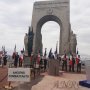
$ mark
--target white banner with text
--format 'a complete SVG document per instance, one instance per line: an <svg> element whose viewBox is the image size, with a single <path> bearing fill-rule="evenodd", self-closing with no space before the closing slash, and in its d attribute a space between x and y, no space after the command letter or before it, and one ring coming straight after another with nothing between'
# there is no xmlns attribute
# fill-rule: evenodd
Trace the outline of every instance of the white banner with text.
<svg viewBox="0 0 90 90"><path fill-rule="evenodd" d="M8 81L19 81L30 82L30 68L8 68Z"/></svg>

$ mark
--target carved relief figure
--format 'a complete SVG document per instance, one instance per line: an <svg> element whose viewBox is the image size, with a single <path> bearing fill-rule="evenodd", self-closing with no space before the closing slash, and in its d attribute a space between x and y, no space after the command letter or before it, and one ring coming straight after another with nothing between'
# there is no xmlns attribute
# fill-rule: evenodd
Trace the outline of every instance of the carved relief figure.
<svg viewBox="0 0 90 90"><path fill-rule="evenodd" d="M27 57L28 53L28 34L26 32L24 39L25 50L25 54Z"/></svg>

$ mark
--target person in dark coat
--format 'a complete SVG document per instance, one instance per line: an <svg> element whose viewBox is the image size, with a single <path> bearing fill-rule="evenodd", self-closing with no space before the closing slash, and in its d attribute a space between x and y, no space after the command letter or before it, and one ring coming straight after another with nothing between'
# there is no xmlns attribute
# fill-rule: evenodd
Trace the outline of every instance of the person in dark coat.
<svg viewBox="0 0 90 90"><path fill-rule="evenodd" d="M67 70L67 58L65 53L63 60L62 66L62 70L64 70L64 67L66 72Z"/></svg>
<svg viewBox="0 0 90 90"><path fill-rule="evenodd" d="M72 72L75 72L74 67L75 63L75 59L72 54Z"/></svg>
<svg viewBox="0 0 90 90"><path fill-rule="evenodd" d="M44 61L44 71L46 71L47 64L47 60L45 56Z"/></svg>
<svg viewBox="0 0 90 90"><path fill-rule="evenodd" d="M40 65L40 69L42 69L43 61L42 57L40 60L39 67Z"/></svg>
<svg viewBox="0 0 90 90"><path fill-rule="evenodd" d="M0 66L2 63L2 55L0 53Z"/></svg>
<svg viewBox="0 0 90 90"><path fill-rule="evenodd" d="M7 65L7 55L4 55L3 59L4 63L4 65Z"/></svg>
<svg viewBox="0 0 90 90"><path fill-rule="evenodd" d="M18 66L18 62L19 58L18 51L15 56L14 62L14 66L17 67Z"/></svg>
<svg viewBox="0 0 90 90"><path fill-rule="evenodd" d="M78 55L77 59L76 57L77 68L77 72L81 72L81 64L80 55Z"/></svg>
<svg viewBox="0 0 90 90"><path fill-rule="evenodd" d="M71 72L72 63L72 59L70 57L69 59L69 72Z"/></svg>

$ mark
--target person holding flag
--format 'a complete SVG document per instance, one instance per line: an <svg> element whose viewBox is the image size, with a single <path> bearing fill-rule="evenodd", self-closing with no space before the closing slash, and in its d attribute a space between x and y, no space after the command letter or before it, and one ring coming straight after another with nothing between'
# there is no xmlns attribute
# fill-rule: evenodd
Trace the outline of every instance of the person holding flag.
<svg viewBox="0 0 90 90"><path fill-rule="evenodd" d="M12 57L14 59L15 59L16 51L16 45L15 43L14 51Z"/></svg>
<svg viewBox="0 0 90 90"><path fill-rule="evenodd" d="M81 72L81 64L80 55L77 55L76 60L77 68L77 72Z"/></svg>
<svg viewBox="0 0 90 90"><path fill-rule="evenodd" d="M63 58L62 69L63 71L64 69L65 66L65 71L67 71L67 58L66 53Z"/></svg>
<svg viewBox="0 0 90 90"><path fill-rule="evenodd" d="M75 61L75 59L72 53L72 72L76 72L74 70Z"/></svg>
<svg viewBox="0 0 90 90"><path fill-rule="evenodd" d="M23 58L23 54L21 50L21 54L19 56L19 67L22 67Z"/></svg>
<svg viewBox="0 0 90 90"><path fill-rule="evenodd" d="M30 67L32 68L34 64L34 58L33 51L30 56Z"/></svg>
<svg viewBox="0 0 90 90"><path fill-rule="evenodd" d="M37 56L37 64L40 64L40 49Z"/></svg>
<svg viewBox="0 0 90 90"><path fill-rule="evenodd" d="M47 56L46 52L47 48L45 48L44 59L44 71L46 71L47 63L46 54Z"/></svg>
<svg viewBox="0 0 90 90"><path fill-rule="evenodd" d="M70 55L69 60L69 70L71 73L72 63L72 59Z"/></svg>

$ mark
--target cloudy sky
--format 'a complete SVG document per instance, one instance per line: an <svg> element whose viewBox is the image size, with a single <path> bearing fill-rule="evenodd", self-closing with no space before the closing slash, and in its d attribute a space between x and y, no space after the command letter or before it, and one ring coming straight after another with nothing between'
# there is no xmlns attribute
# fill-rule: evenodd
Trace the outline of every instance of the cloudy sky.
<svg viewBox="0 0 90 90"><path fill-rule="evenodd" d="M7 48L5 49L12 52L15 45L16 44L18 52L19 51L24 47L24 43L23 42L25 33L28 32L28 26L32 25L31 24L32 15L33 3L36 1L44 1L42 0L0 0L0 50L3 44ZM72 30L77 34L78 45L79 53L81 54L85 54L90 55L90 38L89 40L90 34L90 4L90 0L71 0L70 4L70 18ZM56 43L58 41L59 35L59 29L60 29L59 25L55 22L48 22L44 24L42 28L43 39L44 45L44 47L46 47L49 49L51 47L55 49ZM53 27L52 29L52 33L50 30L51 27ZM48 44L48 46L45 46L46 44L47 42ZM49 31L50 33L49 37L48 35ZM43 36L47 36L48 37L45 37ZM51 39L52 37L52 41Z"/></svg>

